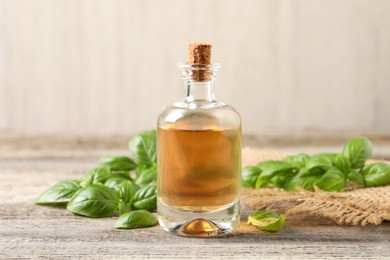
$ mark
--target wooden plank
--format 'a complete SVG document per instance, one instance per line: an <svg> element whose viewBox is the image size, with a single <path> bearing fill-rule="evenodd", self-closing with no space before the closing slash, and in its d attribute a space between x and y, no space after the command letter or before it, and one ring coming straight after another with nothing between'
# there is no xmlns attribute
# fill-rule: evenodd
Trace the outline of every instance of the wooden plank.
<svg viewBox="0 0 390 260"><path fill-rule="evenodd" d="M266 233L244 223L251 210L243 208L242 222L237 231L228 236L215 238L183 238L166 233L157 226L145 229L129 230L117 230L113 228L116 218L92 219L76 216L63 209L33 205L34 199L49 186L61 180L79 178L83 172L93 166L97 160L98 155L78 152L74 155L45 151L13 157L11 152L7 157L3 151L0 162L0 258L33 258L46 257L59 258L73 257L90 259L103 258L186 258L197 259L202 258L251 259L292 258L296 259L311 258L321 259L330 257L343 258L387 258L390 244L390 224L386 223L380 226L354 227L337 225L330 221L309 216L289 216L284 229L277 233Z"/></svg>

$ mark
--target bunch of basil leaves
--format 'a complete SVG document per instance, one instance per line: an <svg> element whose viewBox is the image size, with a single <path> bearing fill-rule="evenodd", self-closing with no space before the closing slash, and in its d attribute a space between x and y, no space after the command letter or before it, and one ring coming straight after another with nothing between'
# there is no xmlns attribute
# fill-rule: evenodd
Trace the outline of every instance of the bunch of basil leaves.
<svg viewBox="0 0 390 260"><path fill-rule="evenodd" d="M348 181L353 182L365 187L381 186L390 184L390 165L380 162L365 165L367 160L371 158L372 154L372 144L366 137L357 137L348 141L341 153L323 153L312 156L305 154L300 154L286 157L282 160L276 160L264 161L254 166L244 167L242 175L242 187L259 188L271 186L272 187L282 188L288 191L295 191L301 189L312 191L316 188L326 191L340 191L344 189Z"/></svg>
<svg viewBox="0 0 390 260"><path fill-rule="evenodd" d="M65 205L68 210L75 214L90 217L109 217L119 212L120 216L115 225L116 228L133 228L148 227L157 224L157 220L151 212L155 211L157 202L156 193L157 166L156 131L147 131L139 133L129 141L129 148L135 159L126 156L108 157L101 158L97 167L86 172L82 178L77 180L62 181L48 189L36 199L36 204L43 205ZM351 181L365 187L390 185L390 165L381 162L365 165L366 161L372 157L372 144L366 137L358 137L350 140L345 146L341 153L323 153L312 156L301 154L286 157L282 160L263 161L256 165L243 168L242 187L258 188L271 186L291 191L302 189L313 191L316 187L325 191L341 191L346 185L347 181ZM267 231L276 231L284 225L285 215L269 212L257 212L252 215L248 223L254 224Z"/></svg>
<svg viewBox="0 0 390 260"><path fill-rule="evenodd" d="M134 156L134 160L128 156L106 157L101 158L97 167L86 172L82 178L78 180L61 181L48 189L36 199L35 203L41 205L65 205L68 210L75 214L93 218L102 217L110 217L119 211L120 216L114 228L136 228L152 226L157 224L157 220L151 212L155 211L157 202L156 193L156 188L157 170L156 165L157 161L156 148L156 131L145 131L132 138L129 143L129 148Z"/></svg>

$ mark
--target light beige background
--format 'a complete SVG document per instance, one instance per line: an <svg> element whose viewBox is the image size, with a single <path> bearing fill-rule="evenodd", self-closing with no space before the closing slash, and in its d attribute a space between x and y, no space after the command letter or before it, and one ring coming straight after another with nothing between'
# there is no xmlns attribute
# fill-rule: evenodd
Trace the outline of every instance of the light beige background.
<svg viewBox="0 0 390 260"><path fill-rule="evenodd" d="M216 90L217 98L237 108L242 115L244 132L258 134L263 132L316 129L328 131L349 130L390 134L390 0L240 0L209 1L203 0L134 0L128 1L66 0L0 0L0 134L43 135L47 134L90 135L128 134L154 127L157 115L162 108L183 96L182 82L176 64L185 60L187 43L193 41L212 42L214 60L222 63Z"/></svg>

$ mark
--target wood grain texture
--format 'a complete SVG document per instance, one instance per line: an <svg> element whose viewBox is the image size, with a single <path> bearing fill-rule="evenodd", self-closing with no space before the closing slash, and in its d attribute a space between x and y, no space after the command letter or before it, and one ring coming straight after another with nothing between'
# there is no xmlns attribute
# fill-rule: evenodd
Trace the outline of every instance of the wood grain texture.
<svg viewBox="0 0 390 260"><path fill-rule="evenodd" d="M150 0L111 1L81 0L54 1L48 0L0 0L0 133L16 133L24 135L49 134L98 135L129 134L154 127L156 118L162 107L180 98L183 92L181 78L175 63L185 60L187 44L192 41L204 41L214 43L213 60L223 64L217 83L217 97L237 108L242 115L245 133L260 133L264 131L315 129L335 130L344 129L386 133L390 132L390 45L390 0L318 0L314 1L250 0L240 3L234 0L212 1Z"/></svg>
<svg viewBox="0 0 390 260"><path fill-rule="evenodd" d="M47 151L30 151L10 152L2 151L0 159L0 258L71 258L100 259L104 258L115 259L124 258L131 259L148 258L181 259L185 258L194 259L212 258L217 259L271 259L278 258L303 259L346 258L369 259L388 258L390 239L390 224L386 223L380 226L354 227L337 225L325 219L319 219L308 216L289 216L285 226L279 233L266 233L244 223L250 211L246 207L242 211L242 223L236 232L226 237L199 239L174 236L163 231L157 226L145 229L129 230L116 230L112 228L117 218L92 219L75 216L63 209L38 206L33 204L34 199L50 185L65 179L79 178L85 170L93 167L101 154L112 154L116 151L106 151L94 152L81 150L61 152Z"/></svg>

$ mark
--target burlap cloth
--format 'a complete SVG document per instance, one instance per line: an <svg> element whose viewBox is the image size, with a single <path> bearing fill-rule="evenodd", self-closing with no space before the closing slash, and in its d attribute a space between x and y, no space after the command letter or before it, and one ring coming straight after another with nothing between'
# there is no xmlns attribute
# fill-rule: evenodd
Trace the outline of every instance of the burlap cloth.
<svg viewBox="0 0 390 260"><path fill-rule="evenodd" d="M369 188L359 188L350 185L347 191L339 192L325 192L321 191L309 192L304 190L297 192L287 192L281 189L263 188L258 190L250 189L244 189L242 192L242 203L253 209L270 209L287 214L298 214L307 213L311 215L325 217L333 220L339 224L362 225L373 224L378 225L387 220L390 221L390 184L389 186ZM277 153L271 153L249 148L243 148L243 166L254 165L261 161L268 160L281 160L285 155Z"/></svg>

